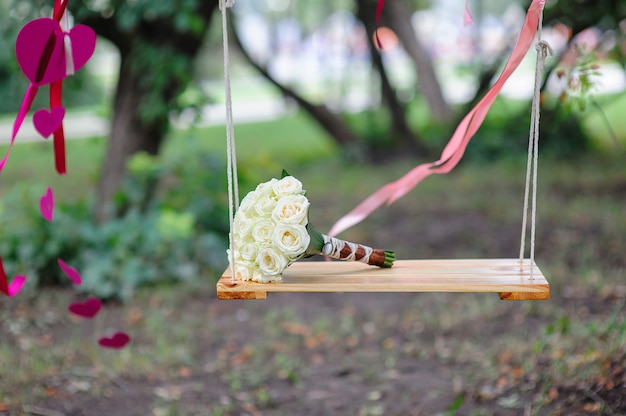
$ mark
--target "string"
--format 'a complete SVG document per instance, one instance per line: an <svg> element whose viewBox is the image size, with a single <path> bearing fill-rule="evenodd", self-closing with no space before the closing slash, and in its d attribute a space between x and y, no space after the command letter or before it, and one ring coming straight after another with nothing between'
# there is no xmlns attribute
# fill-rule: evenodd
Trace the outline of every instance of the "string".
<svg viewBox="0 0 626 416"><path fill-rule="evenodd" d="M239 205L238 177L237 172L236 150L234 134L234 126L232 112L232 98L230 78L229 49L227 19L227 9L233 6L235 0L220 0L220 8L222 16L223 42L224 71L226 110L226 137L227 159L227 172L229 207L229 252L231 268L231 282L235 284L235 273L234 252L235 248L233 242L234 213L238 209Z"/></svg>
<svg viewBox="0 0 626 416"><path fill-rule="evenodd" d="M552 55L552 50L546 41L542 41L542 32L543 14L539 14L536 49L537 53L535 72L535 82L532 102L531 113L528 154L524 198L524 202L520 248L520 268L523 268L523 261L526 244L526 233L528 218L529 195L532 182L531 222L530 253L530 279L534 280L534 263L536 231L537 191L538 161L539 121L540 117L541 77L544 69L546 56ZM531 180L531 170L532 172L532 181Z"/></svg>

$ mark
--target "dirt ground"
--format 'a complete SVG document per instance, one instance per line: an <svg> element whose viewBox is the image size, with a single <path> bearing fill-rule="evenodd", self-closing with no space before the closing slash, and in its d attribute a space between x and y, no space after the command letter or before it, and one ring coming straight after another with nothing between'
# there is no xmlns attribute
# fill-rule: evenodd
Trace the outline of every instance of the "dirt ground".
<svg viewBox="0 0 626 416"><path fill-rule="evenodd" d="M526 368L509 344L491 351L503 335L521 342L535 343L546 322L518 303L494 300L492 295L455 294L274 294L266 301L217 301L211 293L186 297L182 307L172 314L170 325L174 326L189 313L214 324L204 331L191 333L186 342L194 345L194 357L165 369L155 358L155 370L137 374L118 372L107 375L105 354L93 375L64 370L36 381L49 397L22 408L24 414L80 416L97 415L211 415L215 414L260 415L494 415L549 414L565 415L626 415L626 377L623 357L616 357L607 367L605 381L588 389L574 385L546 386L541 383L541 371L550 371L548 364ZM475 303L487 302L492 310L462 319L463 309L455 305L461 297L471 297ZM426 316L430 310L441 311L448 304L454 315L444 317L450 322L432 323ZM598 314L617 299L608 299L593 305L585 301L586 307ZM123 308L111 307L108 319L129 321ZM131 348L137 350L150 341L137 339ZM542 404L544 388L552 402ZM22 414L7 411L0 414Z"/></svg>
<svg viewBox="0 0 626 416"><path fill-rule="evenodd" d="M188 288L169 287L145 290L129 305L106 304L102 320L88 323L69 317L64 308L72 294L61 289L33 302L0 303L2 343L10 347L0 368L7 370L11 359L18 375L0 374L0 415L85 416L208 415L626 415L626 341L623 236L610 233L624 213L614 212L614 220L606 227L584 218L577 222L555 209L541 220L538 264L551 282L552 298L548 301L525 302L501 301L493 294L341 294L271 294L266 301L217 301L212 281ZM420 253L423 258L515 257L519 237L518 222L498 213L506 204L488 210L482 201L472 207L426 202L417 207L407 202L392 206L389 214L372 218L372 229L385 230L376 234L353 230L351 240L372 241L384 248L396 248L399 259ZM131 345L120 351L106 351L93 346L94 332L121 326L134 338ZM7 325L8 317L24 324L17 330ZM554 193L555 198L575 198L566 193ZM411 228L399 218L413 218ZM579 264L585 254L588 268ZM622 191L611 198L626 198ZM46 316L38 322L33 316Z"/></svg>

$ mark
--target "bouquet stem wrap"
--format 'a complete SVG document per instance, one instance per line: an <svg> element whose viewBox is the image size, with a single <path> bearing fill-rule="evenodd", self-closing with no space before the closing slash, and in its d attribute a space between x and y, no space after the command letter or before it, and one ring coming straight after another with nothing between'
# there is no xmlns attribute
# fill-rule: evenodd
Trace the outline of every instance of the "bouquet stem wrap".
<svg viewBox="0 0 626 416"><path fill-rule="evenodd" d="M336 238L323 235L324 241L321 254L338 260L355 261L361 262L370 265L385 268L391 267L395 258L392 252L380 249L374 249L366 245L350 242Z"/></svg>

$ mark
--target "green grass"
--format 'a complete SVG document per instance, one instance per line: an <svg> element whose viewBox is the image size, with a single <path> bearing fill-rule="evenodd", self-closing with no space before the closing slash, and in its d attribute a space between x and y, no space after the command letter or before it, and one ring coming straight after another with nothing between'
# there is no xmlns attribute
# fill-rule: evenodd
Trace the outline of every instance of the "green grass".
<svg viewBox="0 0 626 416"><path fill-rule="evenodd" d="M49 387L67 389L54 383L61 373L71 387L87 381L92 400L107 400L113 382L134 383L134 389L150 380L161 380L165 390L158 390L154 406L193 415L194 405L211 403L214 414L238 414L245 405L280 415L284 391L305 399L308 386L319 378L332 378L339 369L351 369L347 391L359 386L368 394L360 409L388 410L402 385L389 388L389 373L409 377L416 363L428 362L455 375L468 392L462 406L476 406L475 414L504 414L502 409L532 403L533 414L540 415L567 404L567 388L579 395L597 388L608 365L626 354L626 328L623 314L625 231L623 212L625 178L622 158L586 157L572 162L545 158L540 161L540 194L537 262L552 283L552 300L547 302L503 303L496 296L432 294L399 297L392 307L377 303L376 298L348 297L332 306L283 299L279 306L272 300L242 304L214 303L210 278L202 287L146 288L127 307L107 306L108 314L93 325L68 319L62 306L71 301L72 293L44 291L34 302L20 301L0 307L0 322L14 324L0 328L4 342L0 344L0 389L10 404L49 401ZM394 247L402 257L516 255L525 160L512 159L484 165L465 163L449 175L431 177L403 199L346 233L352 238ZM325 227L379 185L396 178L413 165L408 161L391 165L345 165L336 160L311 163L297 170L312 199L312 216ZM91 342L101 328L122 326L136 338L132 347L118 354L101 351ZM176 396L177 385L188 385L180 375L190 371L209 384L202 399ZM441 237L431 231L451 232L445 246L436 246ZM549 396L552 386L563 392L559 401ZM439 406L443 410L455 407L453 400ZM509 253L506 248L509 233L514 243ZM455 217L465 219L454 232ZM464 226L479 233L464 236ZM495 229L498 237L480 232ZM20 362L19 371L11 371L15 362ZM474 402L472 394L487 398ZM474 221L486 221L476 229Z"/></svg>
<svg viewBox="0 0 626 416"><path fill-rule="evenodd" d="M364 392L360 413L387 411L394 401L414 401L415 387L400 384L425 362L458 379L467 393L460 409L473 414L505 414L506 409L523 413L523 403L532 403L531 414L568 413L576 403L567 402L570 394L579 398L600 390L608 368L626 357L626 326L624 318L626 230L624 218L626 174L623 154L608 155L586 155L570 160L542 157L540 161L537 261L551 283L552 299L547 302L505 303L492 296L439 294L397 295L390 307L374 297L329 297L312 301L282 299L282 303L215 303L211 275L202 286L170 286L144 289L128 306L107 305L105 315L89 323L69 318L64 307L76 297L69 291L44 290L34 299L16 299L0 303L0 404L16 405L71 400L74 394L103 401L117 393L116 382L137 389L161 383L152 408L173 414L240 414L254 407L272 415L291 405L285 396L306 399L311 382L322 387L327 379L344 386L347 392L360 387ZM395 249L399 258L516 256L521 216L525 158L513 157L486 164L463 162L449 175L429 177L408 195L345 233L347 238ZM262 181L285 168L302 180L312 203L311 218L321 231L380 186L401 176L416 164L411 159L377 166L345 163L321 130L300 113L278 121L236 126L240 169ZM92 191L100 165L104 139L68 142L70 175L61 179L54 176L50 144L18 144L0 180L0 195L20 181L42 187L53 183L60 199L71 199ZM223 126L173 132L162 158L183 158L195 153L225 154ZM118 353L100 350L93 341L103 330L120 327L133 335L133 346ZM178 385L193 385L193 395L176 397ZM454 409L456 395L439 409ZM337 371L350 369L343 385ZM207 382L199 388L188 380ZM551 387L562 393L556 400ZM439 393L425 390L420 397Z"/></svg>
<svg viewBox="0 0 626 416"><path fill-rule="evenodd" d="M46 186L52 186L60 199L71 201L93 191L100 170L100 166L103 158L105 140L101 138L67 141L67 158L68 174L63 176L58 175L54 167L54 156L51 142L26 143L15 145L0 178L0 195L5 193L17 184L42 188L42 194ZM0 146L0 151L4 154L9 146Z"/></svg>
<svg viewBox="0 0 626 416"><path fill-rule="evenodd" d="M235 137L237 144L237 156L240 163L240 168L249 171L251 166L259 170L261 174L280 175L283 168L290 171L299 166L332 157L337 151L335 146L318 125L311 121L305 114L299 112L274 121L236 125L235 130ZM174 131L164 150L164 157L180 157L197 152L213 153L226 158L226 132L223 126L197 128L186 131Z"/></svg>
<svg viewBox="0 0 626 416"><path fill-rule="evenodd" d="M268 175L280 175L282 169L293 170L298 166L329 157L336 153L336 148L320 128L300 112L278 120L237 126L235 131L240 169L251 172L255 171L261 181ZM53 186L60 200L70 201L93 192L99 175L106 142L102 137L82 140L71 140L67 142L67 154L68 174L62 177L56 174L52 146L50 142L20 143L13 148L10 158L0 178L0 196L18 183L42 188L42 193L46 186ZM226 159L225 130L223 126L184 130L174 130L167 141L162 155L163 159L184 157L200 153L215 154ZM0 147L0 153L5 153L9 146L4 145Z"/></svg>
<svg viewBox="0 0 626 416"><path fill-rule="evenodd" d="M593 137L596 148L605 152L623 152L626 147L626 117L624 117L624 110L626 107L626 94L622 94L600 97L594 101L600 106L589 105L584 118L584 124L589 134Z"/></svg>

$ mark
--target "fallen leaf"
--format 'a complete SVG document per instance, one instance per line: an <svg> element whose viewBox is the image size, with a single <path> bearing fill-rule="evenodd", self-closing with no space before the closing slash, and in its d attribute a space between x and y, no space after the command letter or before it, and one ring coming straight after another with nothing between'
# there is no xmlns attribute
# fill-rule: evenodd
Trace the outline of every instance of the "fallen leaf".
<svg viewBox="0 0 626 416"><path fill-rule="evenodd" d="M601 403L597 402L593 402L595 403L585 403L583 406L583 410L587 412L596 412L600 411L601 407Z"/></svg>
<svg viewBox="0 0 626 416"><path fill-rule="evenodd" d="M558 399L559 395L558 389L555 387L551 387L548 392L548 402L551 402L557 399Z"/></svg>

